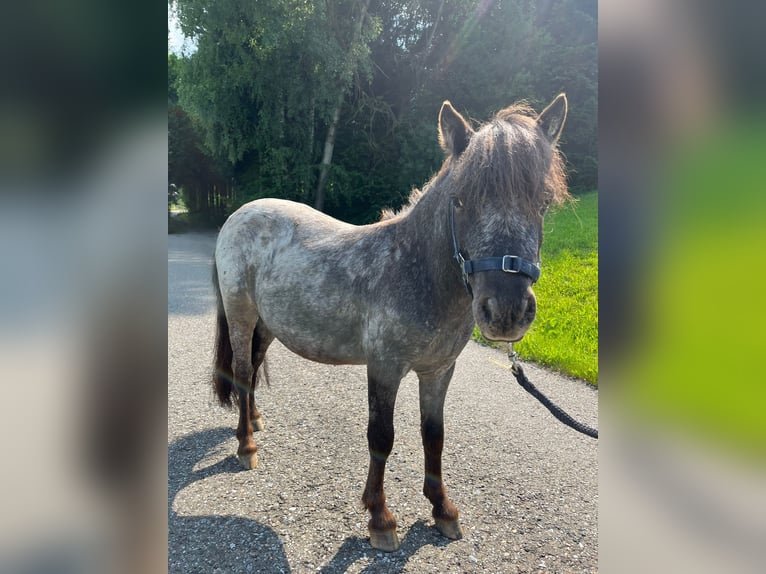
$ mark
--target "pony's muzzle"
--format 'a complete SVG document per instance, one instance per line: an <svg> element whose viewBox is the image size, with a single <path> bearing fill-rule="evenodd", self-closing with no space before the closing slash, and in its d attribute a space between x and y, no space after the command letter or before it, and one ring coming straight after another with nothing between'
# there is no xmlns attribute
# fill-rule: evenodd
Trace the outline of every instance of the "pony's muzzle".
<svg viewBox="0 0 766 574"><path fill-rule="evenodd" d="M519 281L527 284L521 289L517 286L505 293L479 296L474 299L473 308L474 317L479 328L485 338L495 341L519 341L524 335L536 316L536 299L528 281Z"/></svg>

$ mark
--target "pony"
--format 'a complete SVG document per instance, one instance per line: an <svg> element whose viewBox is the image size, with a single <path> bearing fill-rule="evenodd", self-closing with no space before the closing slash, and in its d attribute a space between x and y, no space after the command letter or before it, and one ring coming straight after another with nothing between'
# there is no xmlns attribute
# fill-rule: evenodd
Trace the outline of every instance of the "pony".
<svg viewBox="0 0 766 574"><path fill-rule="evenodd" d="M536 301L532 288L540 273L539 265L544 215L549 205L568 199L563 163L557 145L567 114L567 97L561 93L538 115L524 101L499 111L493 119L476 130L445 100L438 116L438 139L447 156L439 172L420 190L414 190L407 205L397 213L386 209L379 222L360 226L344 223L302 204L268 197L245 204L228 217L217 238L213 275L217 304L217 328L213 382L219 403L230 407L235 396L239 409L237 458L247 470L257 467L257 446L253 438L254 429L263 430L263 422L254 400L267 350L274 339L306 359L331 364L363 364L367 365L369 470L361 501L370 514L368 525L371 546L389 552L398 549L397 522L387 506L383 485L386 462L394 442L393 412L400 381L410 371L417 373L424 459L423 493L432 504L436 529L450 539L462 538L458 510L448 498L442 478L443 407L456 360L477 326L485 338L492 341L520 341L536 316Z"/></svg>

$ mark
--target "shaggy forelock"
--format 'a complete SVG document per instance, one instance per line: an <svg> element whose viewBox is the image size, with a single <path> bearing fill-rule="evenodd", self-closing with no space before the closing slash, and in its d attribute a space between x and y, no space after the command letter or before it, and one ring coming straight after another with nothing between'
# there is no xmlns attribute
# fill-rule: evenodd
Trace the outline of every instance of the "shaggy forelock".
<svg viewBox="0 0 766 574"><path fill-rule="evenodd" d="M527 103L520 102L502 110L489 122L481 127L472 138L468 147L455 166L454 185L457 193L466 195L464 200L483 203L488 201L507 209L520 210L527 213L538 211L543 202L562 203L568 196L562 159L556 148L548 143L537 126L535 113Z"/></svg>

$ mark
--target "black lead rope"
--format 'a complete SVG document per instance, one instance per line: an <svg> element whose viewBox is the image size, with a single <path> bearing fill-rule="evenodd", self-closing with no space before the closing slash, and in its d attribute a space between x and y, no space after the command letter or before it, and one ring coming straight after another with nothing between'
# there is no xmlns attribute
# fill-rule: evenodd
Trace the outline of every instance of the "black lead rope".
<svg viewBox="0 0 766 574"><path fill-rule="evenodd" d="M561 422L579 432L593 438L598 438L598 430L573 419L571 416L551 401L531 383L524 373L523 369L517 359L517 355L513 348L512 343L509 343L509 349L508 356L512 363L511 370L519 384L528 392L537 399Z"/></svg>

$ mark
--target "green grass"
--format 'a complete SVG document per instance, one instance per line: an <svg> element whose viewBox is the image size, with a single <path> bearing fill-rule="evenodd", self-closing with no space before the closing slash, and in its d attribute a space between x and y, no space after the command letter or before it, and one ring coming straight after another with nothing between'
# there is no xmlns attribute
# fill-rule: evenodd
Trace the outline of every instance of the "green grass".
<svg viewBox="0 0 766 574"><path fill-rule="evenodd" d="M542 276L534 288L538 303L537 318L523 340L514 346L521 358L597 384L598 378L598 192L580 195L577 202L560 207L546 215L542 253ZM473 338L485 343L476 328Z"/></svg>

